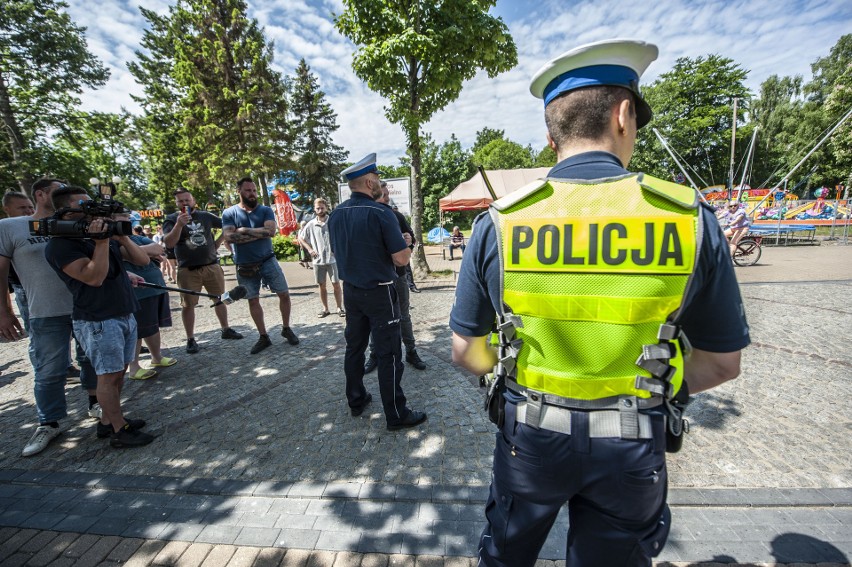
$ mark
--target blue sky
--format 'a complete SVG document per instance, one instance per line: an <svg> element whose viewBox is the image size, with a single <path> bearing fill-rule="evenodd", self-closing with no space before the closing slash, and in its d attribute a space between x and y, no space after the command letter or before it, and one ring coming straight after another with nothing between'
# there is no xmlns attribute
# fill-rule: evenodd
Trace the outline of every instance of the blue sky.
<svg viewBox="0 0 852 567"><path fill-rule="evenodd" d="M801 74L809 81L811 62L825 55L843 34L852 32L852 3L847 0L776 0L726 1L658 0L654 2L629 2L622 0L500 0L491 13L504 18L518 47L519 63L513 70L490 80L483 72L467 83L460 97L422 128L440 143L455 134L467 148L473 144L476 132L486 126L505 130L509 139L541 149L546 141L541 102L528 93L529 80L541 65L561 53L584 43L618 37L640 39L658 44L661 57L649 67L641 82L648 83L670 69L678 57L717 54L731 58L750 72L746 85L757 95L760 83L772 74L785 75ZM331 14L343 11L341 0L248 0L250 16L257 18L275 44L275 63L281 72L292 74L300 58L306 58L338 116L339 129L334 140L348 151L353 161L374 150L383 164L395 164L406 151L402 130L384 117L384 100L369 90L350 70L355 46L335 31ZM110 68L112 75L108 87L83 95L83 106L88 110L118 111L122 107L139 112L129 95L141 90L127 70L126 62L134 59L145 24L138 5L163 13L172 2L161 0L69 0L71 16L78 25L85 26L90 49Z"/></svg>

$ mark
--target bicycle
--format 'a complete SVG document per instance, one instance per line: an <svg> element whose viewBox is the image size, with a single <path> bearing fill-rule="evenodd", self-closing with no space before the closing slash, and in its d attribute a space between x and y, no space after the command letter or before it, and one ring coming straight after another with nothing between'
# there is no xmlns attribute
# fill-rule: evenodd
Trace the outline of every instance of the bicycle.
<svg viewBox="0 0 852 567"><path fill-rule="evenodd" d="M733 262L738 266L751 266L756 264L760 259L762 252L761 244L762 236L753 236L740 240L737 244L733 256Z"/></svg>

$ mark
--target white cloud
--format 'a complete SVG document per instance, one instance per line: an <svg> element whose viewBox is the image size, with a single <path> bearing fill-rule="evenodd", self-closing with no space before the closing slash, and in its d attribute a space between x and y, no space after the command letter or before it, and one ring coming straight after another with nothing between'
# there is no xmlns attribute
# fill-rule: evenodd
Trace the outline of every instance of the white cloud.
<svg viewBox="0 0 852 567"><path fill-rule="evenodd" d="M655 42L660 48L660 58L649 69L642 81L648 83L671 68L678 57L718 54L732 59L750 72L746 83L756 95L761 82L772 74L810 76L810 65L816 58L825 56L840 37L852 29L852 4L845 0L660 0L654 3L613 0L548 0L534 4L524 0L501 0L494 12L505 19L518 47L519 66L491 80L483 72L467 83L460 97L423 127L442 143L454 132L464 145L472 145L476 132L486 126L505 130L510 139L539 148L545 144L541 102L529 95L528 82L535 71L550 58L583 43L616 37L630 37ZM351 59L356 47L334 30L331 14L343 12L342 0L250 0L249 14L260 22L275 45L276 66L285 73L292 73L300 58L305 57L338 115L337 143L349 150L351 160L375 150L383 164L394 163L406 150L401 127L389 123L383 113L384 100L370 90L351 72ZM133 0L106 3L98 0L71 0L70 13L78 25L86 26L90 48L113 70L108 87L84 96L85 107L98 110L138 109L128 94L141 90L126 70L126 61L134 57L145 23ZM162 14L169 6L167 0L140 0L143 6Z"/></svg>

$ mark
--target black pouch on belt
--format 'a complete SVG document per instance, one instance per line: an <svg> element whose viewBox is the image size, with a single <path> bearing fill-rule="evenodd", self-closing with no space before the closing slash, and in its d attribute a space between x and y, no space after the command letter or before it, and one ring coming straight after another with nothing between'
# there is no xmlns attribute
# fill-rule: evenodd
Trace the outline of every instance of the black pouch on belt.
<svg viewBox="0 0 852 567"><path fill-rule="evenodd" d="M260 272L262 264L262 263L241 264L237 266L237 271L240 276L248 278L253 278L257 276Z"/></svg>
<svg viewBox="0 0 852 567"><path fill-rule="evenodd" d="M485 409L488 414L489 420L500 428L502 428L505 418L505 409L506 399L504 395L505 387L502 378L496 376L489 387L485 402Z"/></svg>
<svg viewBox="0 0 852 567"><path fill-rule="evenodd" d="M670 402L666 402L667 411L666 428L666 452L671 453L675 453L680 451L682 447L684 434L689 431L689 422L683 418L683 412L689 400L689 394L686 382L684 381L680 390Z"/></svg>

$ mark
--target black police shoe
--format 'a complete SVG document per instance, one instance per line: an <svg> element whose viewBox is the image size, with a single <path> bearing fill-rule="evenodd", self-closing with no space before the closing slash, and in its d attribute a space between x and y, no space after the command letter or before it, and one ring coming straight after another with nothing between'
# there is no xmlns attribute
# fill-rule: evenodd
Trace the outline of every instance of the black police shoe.
<svg viewBox="0 0 852 567"><path fill-rule="evenodd" d="M367 406L371 403L372 399L372 395L368 392L366 395L365 400L360 406L350 408L352 417L356 417L362 415Z"/></svg>
<svg viewBox="0 0 852 567"><path fill-rule="evenodd" d="M420 358L415 350L409 350L406 355L406 362L410 364L419 370L426 370L427 366Z"/></svg>
<svg viewBox="0 0 852 567"><path fill-rule="evenodd" d="M377 366L377 359L374 357L368 357L364 369L364 374L368 374L376 370Z"/></svg>
<svg viewBox="0 0 852 567"><path fill-rule="evenodd" d="M387 430L394 431L414 427L426 421L427 415L423 412L411 410L407 416L400 422L395 424L387 423Z"/></svg>

